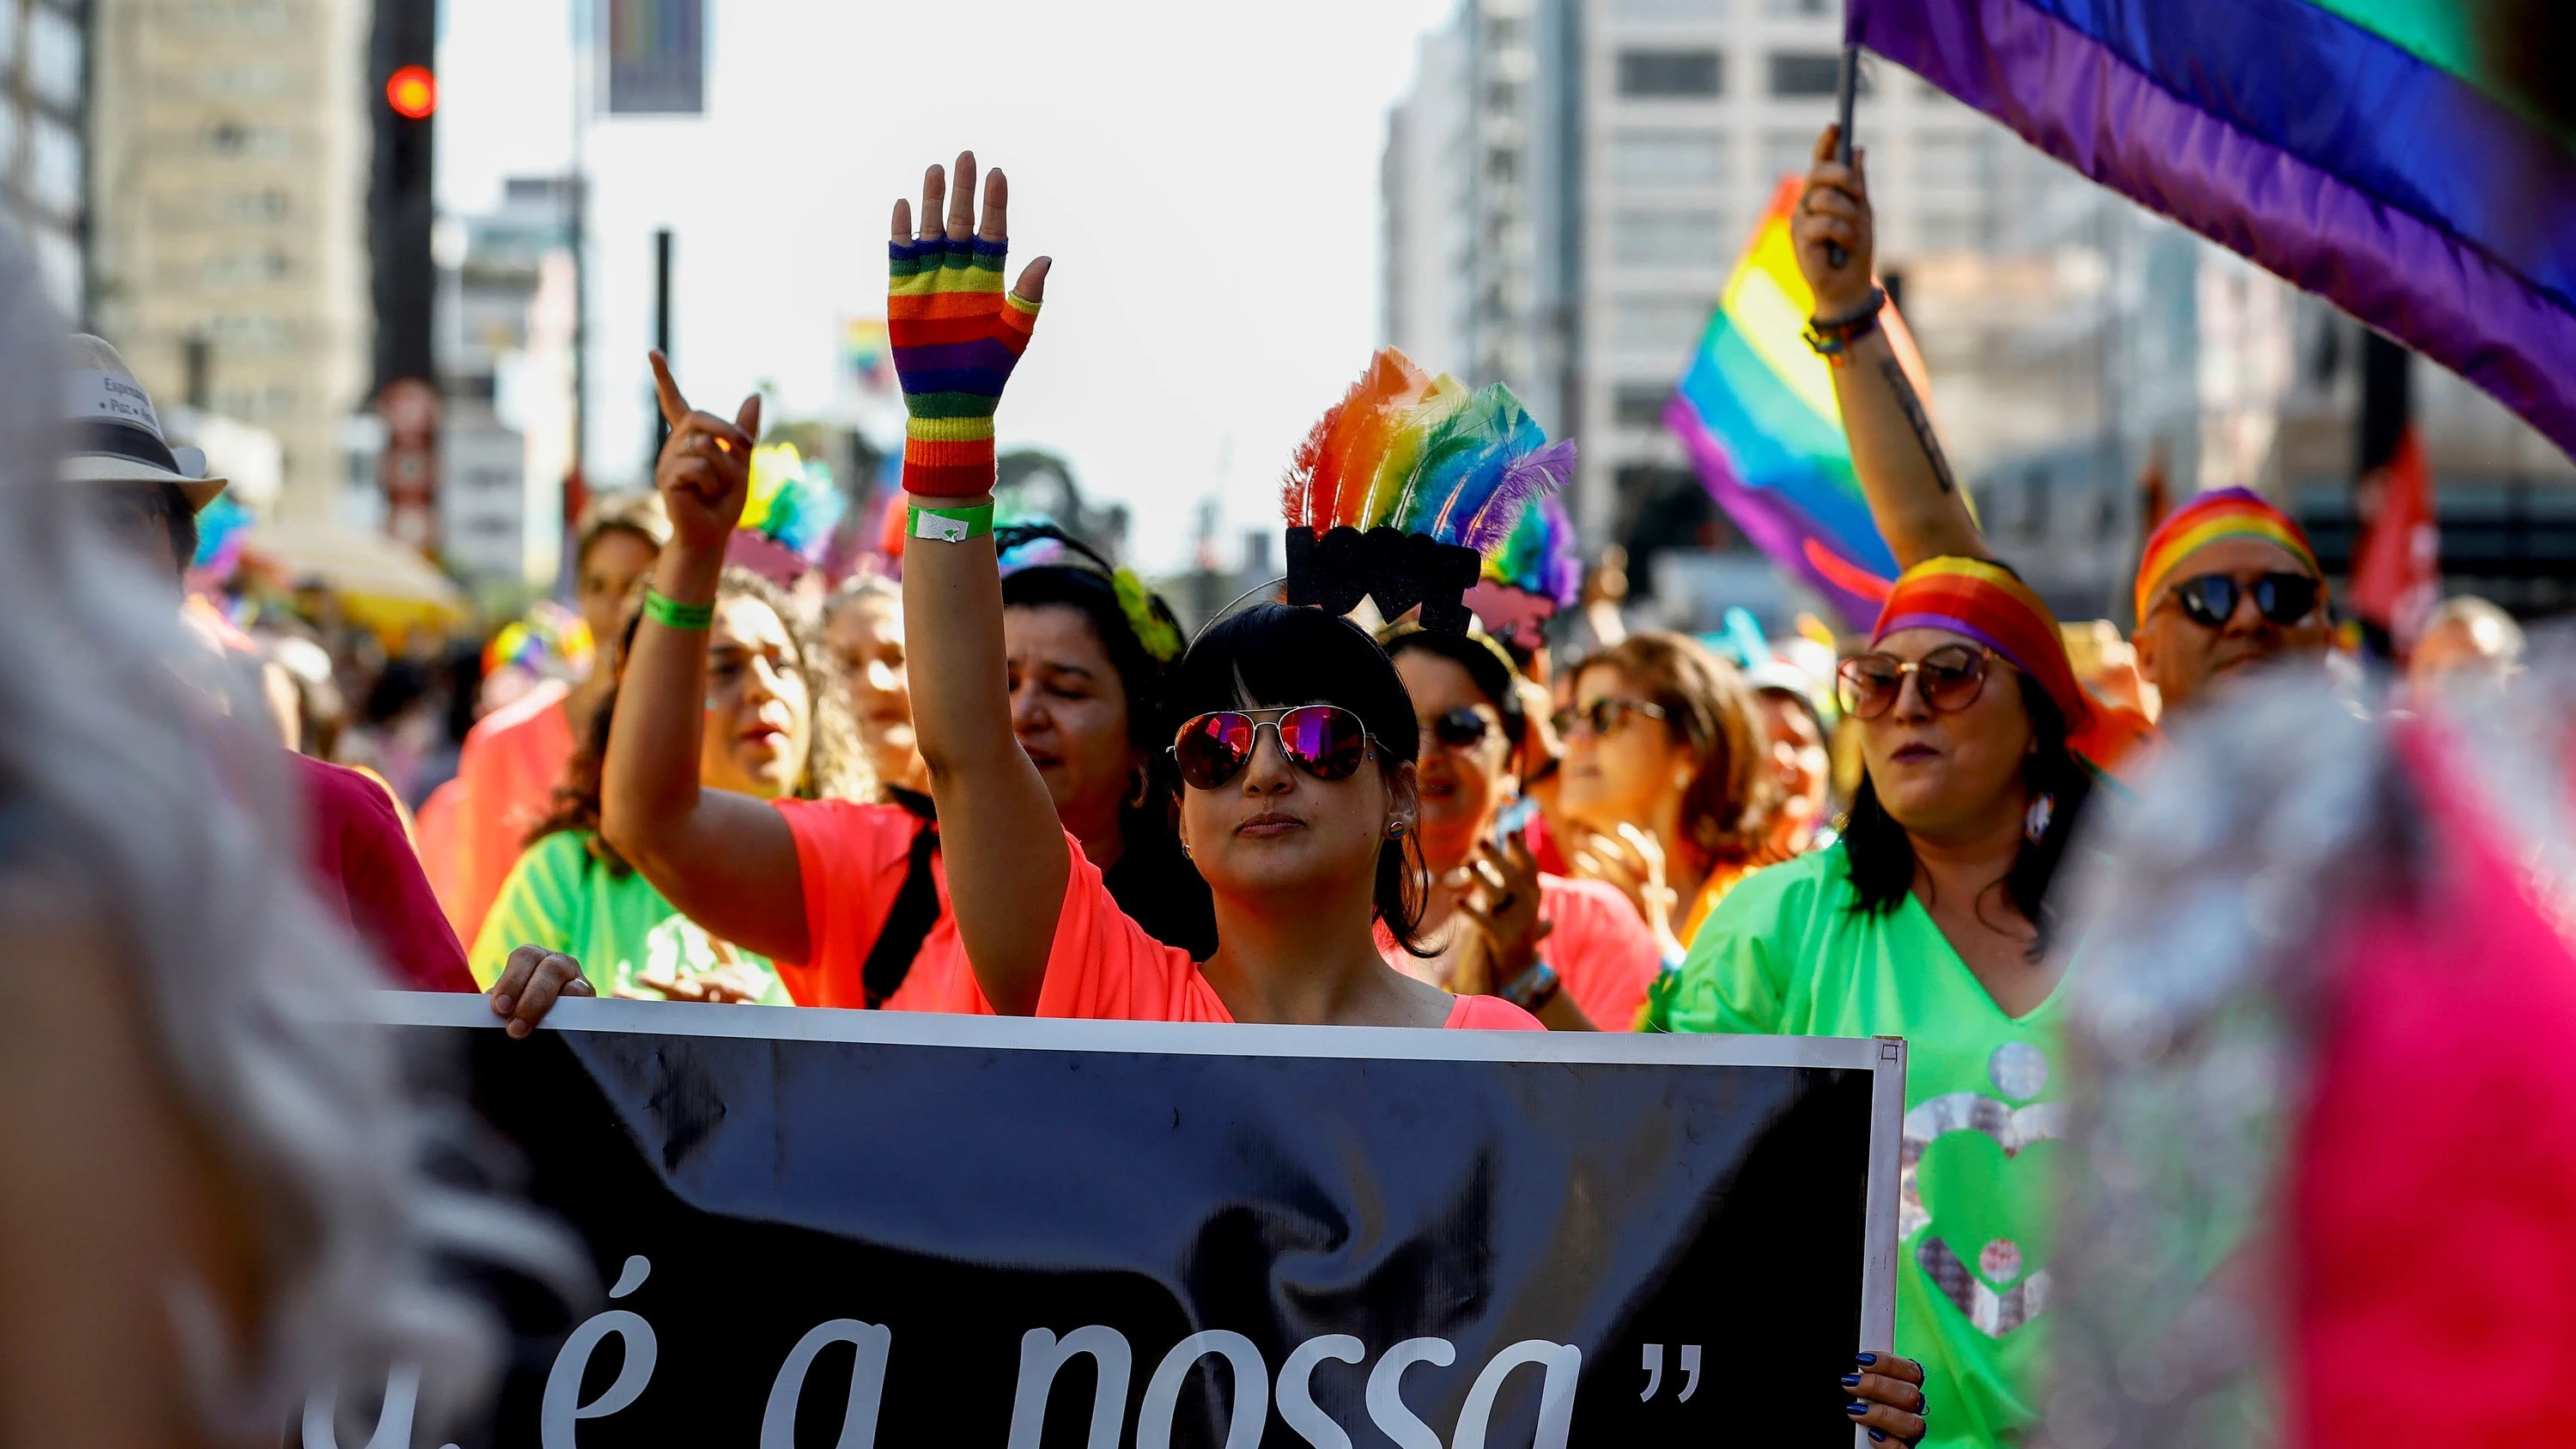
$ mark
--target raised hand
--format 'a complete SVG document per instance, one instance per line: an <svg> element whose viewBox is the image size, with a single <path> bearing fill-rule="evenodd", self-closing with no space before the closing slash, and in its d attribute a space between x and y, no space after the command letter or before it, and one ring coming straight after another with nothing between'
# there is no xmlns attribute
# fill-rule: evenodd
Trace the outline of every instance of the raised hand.
<svg viewBox="0 0 2576 1449"><path fill-rule="evenodd" d="M1050 258L1033 259L1007 297L1002 282L1007 246L1007 182L998 169L986 178L981 226L975 215L973 154L963 151L954 165L954 185L936 164L925 173L917 235L909 201L898 199L893 208L888 321L891 347L908 414L903 480L904 491L922 497L971 498L990 492L994 482L994 414L1005 384L1028 343L1041 304Z"/></svg>
<svg viewBox="0 0 2576 1449"><path fill-rule="evenodd" d="M1490 842L1482 845L1470 865L1475 887L1456 907L1476 932L1464 978L1482 977L1477 984L1483 991L1498 991L1518 981L1536 963L1539 944L1553 931L1553 923L1540 919L1542 896L1539 867L1524 835L1515 834L1499 847ZM1462 978L1460 990L1470 989Z"/></svg>
<svg viewBox="0 0 2576 1449"><path fill-rule="evenodd" d="M722 551L746 506L753 449L760 431L761 399L756 393L744 399L733 422L690 407L675 383L665 357L657 350L649 354L662 415L671 430L654 468L655 488L662 494L676 542L691 549Z"/></svg>
<svg viewBox="0 0 2576 1449"><path fill-rule="evenodd" d="M1816 316L1830 319L1848 316L1869 303L1874 257L1874 214L1867 191L1865 151L1856 149L1848 168L1838 160L1839 128L1829 123L1817 141L1804 193L1790 223L1795 256L1815 298ZM1836 266L1828 250L1834 245L1842 248L1842 264Z"/></svg>

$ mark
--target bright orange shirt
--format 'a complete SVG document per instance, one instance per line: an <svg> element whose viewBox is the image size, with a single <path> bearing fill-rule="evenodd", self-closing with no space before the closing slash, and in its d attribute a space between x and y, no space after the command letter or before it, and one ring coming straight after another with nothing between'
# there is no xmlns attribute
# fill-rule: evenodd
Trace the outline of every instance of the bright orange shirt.
<svg viewBox="0 0 2576 1449"><path fill-rule="evenodd" d="M799 1005L857 1008L867 1005L863 970L905 881L915 835L931 826L900 805L832 800L787 800L773 802L795 839L811 954L806 964L773 963L790 994ZM931 868L940 910L899 988L882 1003L881 1009L992 1015L977 985L949 910L944 860L934 853Z"/></svg>
<svg viewBox="0 0 2576 1449"><path fill-rule="evenodd" d="M529 833L551 810L554 789L575 749L574 730L563 705L570 691L561 681L547 681L473 725L461 747L447 858L428 866L451 924L461 940L475 939L505 880L526 846Z"/></svg>
<svg viewBox="0 0 2576 1449"><path fill-rule="evenodd" d="M1098 871L1068 834L1071 869L1036 1015L1046 1017L1231 1023L1235 1020L1186 951L1160 943L1120 910ZM1489 996L1458 996L1443 1026L1454 1029L1544 1030L1535 1017L1511 1003Z"/></svg>

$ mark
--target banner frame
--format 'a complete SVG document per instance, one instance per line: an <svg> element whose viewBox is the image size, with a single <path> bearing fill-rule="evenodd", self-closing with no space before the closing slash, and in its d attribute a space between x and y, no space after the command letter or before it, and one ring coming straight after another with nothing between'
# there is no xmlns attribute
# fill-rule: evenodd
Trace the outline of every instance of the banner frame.
<svg viewBox="0 0 2576 1449"><path fill-rule="evenodd" d="M1832 1068L1873 1073L1858 1352L1893 1346L1898 1260L1899 1157L1906 1097L1907 1043L1902 1037L1844 1038L1709 1034L1540 1032L1057 1019L571 997L559 1000L539 1030L1026 1050L1272 1057ZM370 993L370 1020L382 1026L502 1029L506 1024L480 995L383 990ZM1855 1449L1874 1449L1865 1429L1854 1427Z"/></svg>

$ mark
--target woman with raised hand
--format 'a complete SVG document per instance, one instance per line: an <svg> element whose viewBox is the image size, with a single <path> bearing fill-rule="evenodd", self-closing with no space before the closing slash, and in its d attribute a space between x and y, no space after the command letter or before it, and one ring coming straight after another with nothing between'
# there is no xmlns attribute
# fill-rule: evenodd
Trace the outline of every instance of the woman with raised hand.
<svg viewBox="0 0 2576 1449"><path fill-rule="evenodd" d="M1737 885L1703 926L1682 971L1658 983L1648 1025L1661 1030L1908 1038L1909 1060L1897 1348L1927 1365L1929 1395L1946 1409L1935 1445L2017 1444L2037 1416L2037 1369L2044 1351L2050 1150L2064 1113L2058 1046L2065 954L2051 954L2052 886L2093 790L2095 752L2119 735L2078 685L2050 611L2010 570L1982 560L1941 557L1910 568L1894 587L1866 652L1841 664L1840 703L1860 724L1866 771L1839 844L1754 874Z"/></svg>
<svg viewBox="0 0 2576 1449"><path fill-rule="evenodd" d="M1702 920L1735 883L1764 862L1768 831L1781 794L1758 704L1739 672L1695 639L1655 630L1634 635L1583 660L1571 674L1572 705L1554 722L1565 747L1558 806L1578 829L1567 849L1578 869L1622 885L1652 921L1662 913L1674 944L1686 948Z"/></svg>
<svg viewBox="0 0 2576 1449"><path fill-rule="evenodd" d="M1427 957L1405 951L1382 926L1379 947L1392 965L1453 992L1498 994L1530 1010L1551 1028L1625 1030L1635 1025L1662 960L1657 942L1634 906L1612 885L1543 873L1527 840L1505 818L1529 819L1512 765L1532 724L1510 659L1490 636L1398 627L1380 636L1409 695L1419 728L1419 829L1426 884L1419 932Z"/></svg>
<svg viewBox="0 0 2576 1449"><path fill-rule="evenodd" d="M1063 831L1031 826L1050 817L1047 783L1013 734L1003 590L991 528L991 413L1035 321L1048 263L1041 257L1003 294L1006 186L998 172L988 177L978 232L972 156L958 158L953 199L938 167L926 176L918 239L908 202L895 205L891 312L896 358L912 416L904 479L908 500L905 589L915 714L945 837L955 918L986 996L1000 1012L1090 1017L1423 1026L1538 1026L1524 1011L1491 997L1453 997L1388 966L1372 931L1382 920L1399 941L1410 940L1418 920L1405 844L1415 820L1415 717L1392 663L1358 627L1318 609L1264 604L1215 624L1180 660L1169 689L1171 716L1183 720L1169 754L1180 780L1179 838L1211 891L1217 941L1204 966L1149 937L1110 897L1097 870Z"/></svg>
<svg viewBox="0 0 2576 1449"><path fill-rule="evenodd" d="M793 999L769 960L731 945L681 914L599 834L603 761L621 699L615 680L592 712L587 738L573 756L549 817L532 832L469 953L478 986L496 984L514 947L532 945L573 956L597 991L616 996L789 1005ZM697 771L702 786L762 799L863 799L874 791L860 747L820 643L783 591L748 569L730 568L719 579L708 636L710 664ZM644 617L639 600L616 635L620 659Z"/></svg>
<svg viewBox="0 0 2576 1449"><path fill-rule="evenodd" d="M663 409L672 429L655 474L673 523L673 538L657 562L620 691L627 701L608 737L600 826L604 839L674 905L712 934L771 960L799 1005L987 1012L950 911L941 829L926 801L770 800L701 782L698 702L705 695L708 614L729 539L747 500L757 398L732 423L689 407L658 354L653 360ZM1151 710L1155 661L1120 607L1087 607L1118 587L1110 577L1093 586L1033 579L1007 621L1019 703L1011 715L1018 747L1051 756L1043 819L1079 823L1084 847L1110 862L1112 888L1137 901L1137 915L1184 949L1204 948L1207 918L1156 864L1177 851L1148 812L1119 810L1138 780L1137 719ZM924 642L911 628L904 671L917 744L928 736L916 699Z"/></svg>

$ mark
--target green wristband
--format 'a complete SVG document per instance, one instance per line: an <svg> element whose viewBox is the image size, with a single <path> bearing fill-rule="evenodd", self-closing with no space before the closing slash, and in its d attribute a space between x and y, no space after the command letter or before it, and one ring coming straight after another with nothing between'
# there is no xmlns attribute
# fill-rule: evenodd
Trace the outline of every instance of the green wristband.
<svg viewBox="0 0 2576 1449"><path fill-rule="evenodd" d="M906 535L911 538L951 543L962 542L992 533L995 506L988 504L967 508L946 508L912 505L908 508Z"/></svg>
<svg viewBox="0 0 2576 1449"><path fill-rule="evenodd" d="M693 605L677 602L648 587L644 602L644 613L646 617L667 627L687 631L703 631L711 628L715 610L713 603Z"/></svg>

